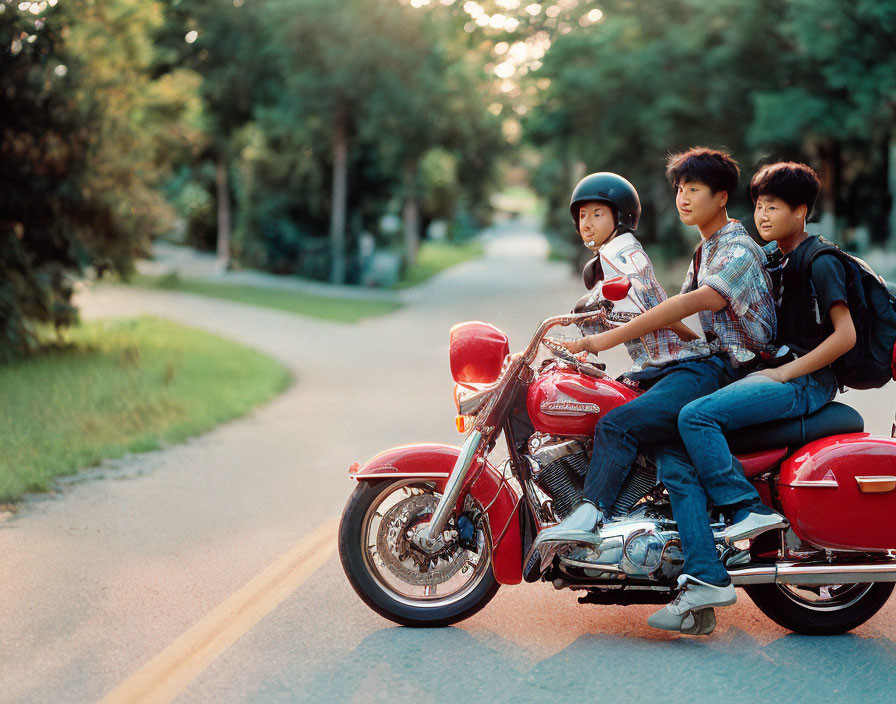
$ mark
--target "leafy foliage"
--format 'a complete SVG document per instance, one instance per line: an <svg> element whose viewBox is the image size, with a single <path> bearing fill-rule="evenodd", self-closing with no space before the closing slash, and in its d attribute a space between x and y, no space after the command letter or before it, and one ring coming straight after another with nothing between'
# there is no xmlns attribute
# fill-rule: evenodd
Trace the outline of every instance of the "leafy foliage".
<svg viewBox="0 0 896 704"><path fill-rule="evenodd" d="M846 0L794 0L784 3L767 0L745 3L734 0L677 0L658 4L647 0L607 0L601 23L556 37L531 83L541 88L526 121L527 135L546 157L542 169L554 178L536 180L536 187L553 205L553 227L569 234L565 204L574 181L589 171L614 170L627 176L639 189L645 209L641 235L672 251L681 251L680 232L670 195L663 182L663 164L667 154L700 143L729 149L739 159L746 180L758 164L781 158L807 161L820 171L826 184L824 207L847 224L865 223L878 241L887 238L887 157L892 134L896 93L896 3ZM733 198L733 213L750 211L744 188Z"/></svg>
<svg viewBox="0 0 896 704"><path fill-rule="evenodd" d="M451 238L486 221L499 172L530 181L548 204L548 228L573 240L566 203L575 181L589 171L614 170L633 180L643 198L642 239L673 254L682 250L683 235L662 170L667 153L699 143L726 147L738 158L746 177L762 162L780 158L805 160L820 170L825 186L820 207L843 227L867 226L876 241L886 240L892 215L889 188L896 96L896 4L893 0L605 0L598 8L584 0L531 3L514 0L196 0L0 0L0 357L27 351L39 321L63 326L74 319L70 282L89 266L125 272L150 239L178 224L192 243L211 248L225 240L233 264L354 283L362 268L360 240L401 252L410 269L420 240L432 220L446 220ZM734 195L730 212L745 219L750 205L744 188Z"/></svg>
<svg viewBox="0 0 896 704"><path fill-rule="evenodd" d="M35 346L34 324L69 325L77 315L71 303L73 279L88 267L128 272L135 254L168 226L170 211L157 189L165 157L155 141L169 129L168 119L179 114L184 94L153 82L147 71L154 51L148 36L161 19L157 3L140 0L115 0L103 3L81 0L53 3L14 3L4 0L0 5L0 212L0 358L21 354Z"/></svg>

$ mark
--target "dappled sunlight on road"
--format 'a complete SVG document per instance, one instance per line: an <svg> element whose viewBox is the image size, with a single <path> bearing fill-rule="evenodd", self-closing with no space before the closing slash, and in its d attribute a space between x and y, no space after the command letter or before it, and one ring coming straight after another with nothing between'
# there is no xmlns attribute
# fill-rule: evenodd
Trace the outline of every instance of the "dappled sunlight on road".
<svg viewBox="0 0 896 704"><path fill-rule="evenodd" d="M543 234L534 230L530 231L503 226L492 228L482 235L482 240L485 245L486 256L490 257L513 258L527 258L544 259L548 256L550 249L549 243Z"/></svg>

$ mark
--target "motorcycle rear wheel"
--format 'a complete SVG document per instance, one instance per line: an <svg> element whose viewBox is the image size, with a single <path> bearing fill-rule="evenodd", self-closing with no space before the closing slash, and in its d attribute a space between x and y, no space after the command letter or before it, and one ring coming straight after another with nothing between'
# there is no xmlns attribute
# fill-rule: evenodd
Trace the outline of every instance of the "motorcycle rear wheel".
<svg viewBox="0 0 896 704"><path fill-rule="evenodd" d="M441 556L421 565L426 556L413 548L405 539L408 528L425 521L440 497L434 482L420 479L361 480L347 503L340 523L338 545L342 566L354 590L369 607L384 617L402 625L414 627L441 627L466 619L484 607L494 596L500 586L495 579L491 565L491 540L481 525L475 537L479 553L458 546L448 546Z"/></svg>
<svg viewBox="0 0 896 704"><path fill-rule="evenodd" d="M854 629L872 617L887 601L894 589L894 583L878 582L879 583L804 586L777 584L746 585L744 589L759 609L772 620L787 629L806 635L838 635Z"/></svg>

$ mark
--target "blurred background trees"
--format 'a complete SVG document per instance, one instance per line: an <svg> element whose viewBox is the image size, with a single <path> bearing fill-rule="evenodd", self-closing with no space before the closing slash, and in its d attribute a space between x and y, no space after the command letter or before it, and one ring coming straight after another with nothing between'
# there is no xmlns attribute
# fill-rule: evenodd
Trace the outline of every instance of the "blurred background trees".
<svg viewBox="0 0 896 704"><path fill-rule="evenodd" d="M675 255L687 248L662 171L667 153L697 144L726 147L740 160L746 181L757 165L779 158L806 160L822 174L821 227L853 248L885 244L894 232L896 60L896 0L606 0L598 4L579 0L102 0L0 1L0 350L5 356L29 349L35 323L65 324L72 320L71 283L90 267L126 272L154 237L166 235L217 253L221 267L247 266L344 283L361 282L370 248L393 251L407 268L436 220L449 241L461 241L489 222L492 195L506 186L534 190L545 205L545 230L575 255L567 198L576 180L590 171L615 170L634 181L645 210L640 234L652 253ZM746 187L737 193L730 212L750 222Z"/></svg>
<svg viewBox="0 0 896 704"><path fill-rule="evenodd" d="M617 170L634 182L641 193L645 211L639 237L658 246L650 251L680 252L683 242L672 199L663 177L663 163L667 154L698 144L728 148L741 163L744 183L729 211L752 226L746 183L759 165L779 159L803 160L818 170L826 186L818 207L827 234L858 248L887 241L893 230L891 202L894 108L896 104L896 2L825 0L756 0L747 4L736 0L679 0L657 4L646 0L606 0L600 24L589 31L571 30L556 37L537 75L543 89L527 118L526 133L543 158L542 168L552 176L535 183L558 217L555 228L565 227L567 217L560 207L574 182L586 171Z"/></svg>

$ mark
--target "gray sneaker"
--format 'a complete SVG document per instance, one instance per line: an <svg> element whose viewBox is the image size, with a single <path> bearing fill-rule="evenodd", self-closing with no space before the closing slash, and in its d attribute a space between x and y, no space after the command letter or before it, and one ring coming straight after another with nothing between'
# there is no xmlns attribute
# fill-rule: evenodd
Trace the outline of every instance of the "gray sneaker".
<svg viewBox="0 0 896 704"><path fill-rule="evenodd" d="M604 521L604 515L594 504L588 501L583 501L564 519L556 525L545 529L538 534L533 545L538 546L551 542L558 542L583 544L591 546L598 546L602 540L599 534L599 530Z"/></svg>
<svg viewBox="0 0 896 704"><path fill-rule="evenodd" d="M574 509L572 513L556 525L542 530L535 539L525 561L527 574L533 576L537 564L542 573L549 566L559 545L572 543L596 547L600 545L602 541L599 531L605 519L603 514L595 505L588 501L583 501Z"/></svg>
<svg viewBox="0 0 896 704"><path fill-rule="evenodd" d="M682 574L677 581L681 590L672 602L649 617L646 623L654 628L698 635L705 635L711 633L715 626L715 617L712 607L732 605L736 600L736 593L732 584L725 586L712 585L687 574ZM706 611L713 612L707 615Z"/></svg>
<svg viewBox="0 0 896 704"><path fill-rule="evenodd" d="M761 511L751 510L745 510L736 513L730 526L715 535L716 538L730 544L740 540L752 538L770 530L783 529L789 527L789 522L785 517L774 511L763 506Z"/></svg>

